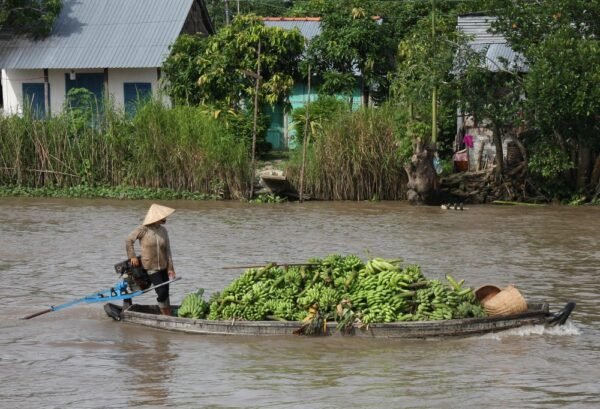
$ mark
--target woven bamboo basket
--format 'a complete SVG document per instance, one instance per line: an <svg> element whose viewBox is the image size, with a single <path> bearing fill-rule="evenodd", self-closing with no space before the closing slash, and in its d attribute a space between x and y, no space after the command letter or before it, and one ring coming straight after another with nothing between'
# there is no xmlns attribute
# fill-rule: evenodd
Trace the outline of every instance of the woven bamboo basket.
<svg viewBox="0 0 600 409"><path fill-rule="evenodd" d="M493 285L483 285L474 291L476 298L482 305L488 300L498 294L502 290L498 287Z"/></svg>
<svg viewBox="0 0 600 409"><path fill-rule="evenodd" d="M499 316L516 314L524 312L528 309L526 301L517 288L512 285L509 285L494 296L485 298L481 303L485 310L488 316Z"/></svg>

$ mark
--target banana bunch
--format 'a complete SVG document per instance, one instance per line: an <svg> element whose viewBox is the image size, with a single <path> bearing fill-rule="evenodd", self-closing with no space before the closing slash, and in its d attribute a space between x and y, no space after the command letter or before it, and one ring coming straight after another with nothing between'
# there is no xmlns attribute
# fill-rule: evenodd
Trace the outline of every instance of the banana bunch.
<svg viewBox="0 0 600 409"><path fill-rule="evenodd" d="M247 270L220 293L211 296L209 319L263 320L267 317L288 320L303 320L310 315L310 308L317 308L320 319L337 316L346 326L349 321L355 325L383 322L429 320L438 320L476 316L484 313L470 288L463 288L464 280L458 281L448 275L445 284L439 280L428 280L422 273L418 265L402 265L400 259L372 258L365 262L355 255L344 256L333 254L323 259L313 258L310 266L284 268L274 265L267 265L262 268ZM343 316L335 313L343 299L345 303Z"/></svg>
<svg viewBox="0 0 600 409"><path fill-rule="evenodd" d="M209 305L203 298L204 289L200 288L194 293L190 293L185 296L177 312L178 317L183 317L197 319L204 318L209 310Z"/></svg>
<svg viewBox="0 0 600 409"><path fill-rule="evenodd" d="M392 322L410 313L411 303L416 292L410 287L423 278L418 268L405 269L399 264L401 260L393 259L373 258L366 263L364 269L359 272L357 280L348 296L363 324L368 324L372 322Z"/></svg>
<svg viewBox="0 0 600 409"><path fill-rule="evenodd" d="M341 298L340 294L334 288L328 287L323 283L317 283L306 290L306 291L302 296L297 299L297 305L306 308L315 303L319 303L319 308L322 314L327 314L334 311Z"/></svg>
<svg viewBox="0 0 600 409"><path fill-rule="evenodd" d="M457 318L481 317L485 317L487 315L484 309L481 305L474 304L468 301L464 301L460 304L459 304L456 310Z"/></svg>
<svg viewBox="0 0 600 409"><path fill-rule="evenodd" d="M403 260L399 259L385 259L377 257L372 259L368 260L365 266L365 272L370 275L379 273L383 271L388 271L395 270L399 271L402 267L398 264Z"/></svg>
<svg viewBox="0 0 600 409"><path fill-rule="evenodd" d="M264 305L266 310L272 313L271 315L276 319L285 320L294 320L297 313L295 303L276 299L271 299L266 301Z"/></svg>
<svg viewBox="0 0 600 409"><path fill-rule="evenodd" d="M418 290L416 294L415 301L416 308L412 318L414 320L441 320L457 318L463 318L469 316L482 316L477 314L483 311L476 301L472 289L462 287L463 281L457 282L451 275L446 275L447 285L436 279L427 281L426 286ZM473 308L468 307L470 304Z"/></svg>
<svg viewBox="0 0 600 409"><path fill-rule="evenodd" d="M232 303L227 305L221 310L221 314L220 319L230 320L231 319L241 319L251 321L256 321L264 319L265 311L264 305L258 304L250 305L246 304L246 305L236 303Z"/></svg>

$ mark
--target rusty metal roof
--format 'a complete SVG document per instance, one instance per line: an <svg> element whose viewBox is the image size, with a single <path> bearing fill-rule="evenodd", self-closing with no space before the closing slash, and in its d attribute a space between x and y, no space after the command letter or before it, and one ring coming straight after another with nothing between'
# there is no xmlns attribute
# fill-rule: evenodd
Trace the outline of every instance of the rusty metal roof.
<svg viewBox="0 0 600 409"><path fill-rule="evenodd" d="M20 37L0 40L0 68L9 69L44 69L130 68L160 67L169 53L169 47L176 39L180 33L195 0L63 0L62 10L55 23L51 34L45 39L37 41Z"/></svg>

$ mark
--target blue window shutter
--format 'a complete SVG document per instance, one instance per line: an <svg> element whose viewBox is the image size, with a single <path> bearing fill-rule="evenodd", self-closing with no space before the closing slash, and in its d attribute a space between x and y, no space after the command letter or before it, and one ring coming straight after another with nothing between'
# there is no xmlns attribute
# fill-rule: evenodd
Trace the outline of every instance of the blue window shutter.
<svg viewBox="0 0 600 409"><path fill-rule="evenodd" d="M45 100L44 83L23 83L23 103L26 110L30 109L34 117L39 119L45 117Z"/></svg>
<svg viewBox="0 0 600 409"><path fill-rule="evenodd" d="M138 82L136 83L124 83L124 101L125 111L127 115L131 116L135 115L137 108L139 103L151 98L152 94L151 83L144 83Z"/></svg>
<svg viewBox="0 0 600 409"><path fill-rule="evenodd" d="M72 88L82 88L86 89L92 93L96 100L95 102L99 108L103 106L104 90L104 73L75 73L75 80L71 80L69 74L65 74L66 96Z"/></svg>

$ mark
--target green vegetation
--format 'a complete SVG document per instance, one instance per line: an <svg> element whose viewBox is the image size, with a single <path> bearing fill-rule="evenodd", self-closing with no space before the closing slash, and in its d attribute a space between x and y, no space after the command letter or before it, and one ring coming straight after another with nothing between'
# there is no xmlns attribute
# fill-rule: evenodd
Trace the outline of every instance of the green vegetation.
<svg viewBox="0 0 600 409"><path fill-rule="evenodd" d="M307 150L307 166L305 174L306 191L316 198L326 200L371 200L375 198L383 200L395 200L402 199L405 193L406 175L403 167L407 156L400 138L397 111L391 104L377 109L367 108L355 112L339 111L319 126L312 135ZM288 178L298 187L301 167L301 148L289 159Z"/></svg>
<svg viewBox="0 0 600 409"><path fill-rule="evenodd" d="M168 108L156 101L151 101L138 109L137 115L132 119L111 108L104 109L103 114L67 109L64 114L45 120L37 120L27 113L23 116L0 117L0 133L3 137L0 147L0 184L14 187L3 190L22 194L21 187L42 189L38 193L56 189L55 193L71 196L97 194L102 197L114 195L147 197L153 189L155 197L175 196L232 198L243 197L248 187L249 175L247 142L232 135L226 126L201 109L187 106Z"/></svg>
<svg viewBox="0 0 600 409"><path fill-rule="evenodd" d="M218 31L213 37L180 36L163 67L168 93L176 107L171 111L154 102L140 108L135 118L127 118L109 108L97 107L89 93L73 89L69 95L70 107L64 114L42 122L27 114L22 118L0 118L0 183L10 188L65 189L165 189L214 197L239 198L252 191L251 178L256 159L269 154L270 145L264 141L269 119L259 107L281 103L289 109L288 98L295 82L307 82L308 66L320 97L309 109L296 109L292 114L298 151L289 153L288 177L297 188L302 170L302 152L306 147L305 192L315 198L353 200L425 198L438 184L431 162L436 151L447 172L456 136L456 113L458 109L492 131L496 149L495 186L508 183L539 198L576 204L600 202L600 53L599 38L600 4L583 0L550 0L539 3L497 0L409 2L345 0L263 0L256 2L227 2L206 0ZM467 39L456 31L457 15L474 12L497 17L492 30L506 38L509 46L524 55L529 71L520 73L517 67L503 67L495 72L488 71L484 53L468 49ZM0 28L44 35L60 9L60 0L13 1L0 4ZM307 43L298 31L285 31L264 26L259 15L321 17L321 34ZM524 160L516 169L504 169L502 141L509 137L515 140ZM365 110L352 113L348 107L354 87L361 88ZM308 117L308 142L302 146ZM336 94L344 96L342 102L326 95ZM416 194L419 184L430 187Z"/></svg>
<svg viewBox="0 0 600 409"><path fill-rule="evenodd" d="M283 197L279 196L275 194L259 194L254 198L249 201L251 203L268 204L267 203L271 204L276 203L283 203L287 201L287 199Z"/></svg>
<svg viewBox="0 0 600 409"><path fill-rule="evenodd" d="M302 144L305 132L306 124L308 118L308 131L310 135L314 135L324 127L322 126L332 120L336 115L343 114L348 110L348 104L338 98L331 96L321 96L315 101L311 102L308 108L305 106L297 108L292 111L292 119L295 132L294 137L296 144Z"/></svg>
<svg viewBox="0 0 600 409"><path fill-rule="evenodd" d="M306 66L310 65L313 73L321 80L320 93L324 95L344 94L353 106L352 96L358 82L366 106L373 96L377 101L387 96L389 85L388 73L393 70L396 50L396 45L390 31L390 26L375 18L374 9L358 2L341 1L333 2L320 2L319 13L322 17L321 34L308 43Z"/></svg>
<svg viewBox="0 0 600 409"><path fill-rule="evenodd" d="M4 0L0 2L0 31L12 31L21 34L28 34L37 37L44 37L50 33L52 26L62 7L62 0L38 0L34 1L28 0L14 0L6 1Z"/></svg>
<svg viewBox="0 0 600 409"><path fill-rule="evenodd" d="M487 0L484 5L491 15L499 16L495 28L507 38L512 48L522 53L528 62L529 70L513 88L515 96L522 96L520 115L512 114L513 125L523 125L526 131L521 138L528 154L528 169L532 178L546 196L567 201L572 197L584 197L586 201L596 201L600 196L600 105L600 91L597 84L600 79L600 46L597 39L600 34L600 3L581 0L551 0L539 3Z"/></svg>
<svg viewBox="0 0 600 409"><path fill-rule="evenodd" d="M161 188L157 189L151 188L138 188L123 186L104 186L93 187L82 185L69 187L42 187L38 188L19 186L0 186L0 197L43 197L66 198L96 198L119 199L147 199L170 200L182 199L191 200L216 200L221 199L221 196L202 193L183 191L177 191L170 189Z"/></svg>

